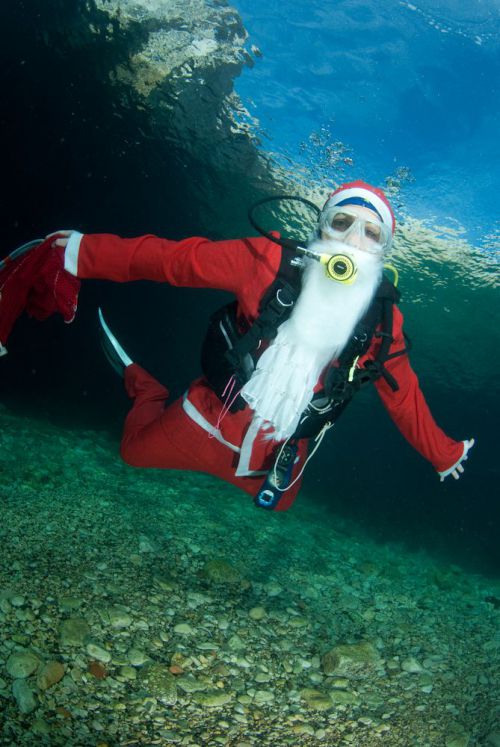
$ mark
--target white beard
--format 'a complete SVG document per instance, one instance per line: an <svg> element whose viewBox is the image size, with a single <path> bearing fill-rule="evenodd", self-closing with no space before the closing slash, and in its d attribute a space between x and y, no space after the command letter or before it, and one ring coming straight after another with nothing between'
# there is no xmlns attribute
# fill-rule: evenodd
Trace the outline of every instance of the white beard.
<svg viewBox="0 0 500 747"><path fill-rule="evenodd" d="M253 374L240 393L254 411L253 426L270 430L266 436L280 442L294 434L303 412L311 400L320 375L328 363L337 359L349 340L356 324L367 309L380 282L383 266L380 258L336 241L317 240L308 247L319 253L344 254L351 256L357 268L357 275L353 283L349 285L327 278L324 266L311 259L303 272L301 292L289 319L280 325L277 336L260 358Z"/></svg>

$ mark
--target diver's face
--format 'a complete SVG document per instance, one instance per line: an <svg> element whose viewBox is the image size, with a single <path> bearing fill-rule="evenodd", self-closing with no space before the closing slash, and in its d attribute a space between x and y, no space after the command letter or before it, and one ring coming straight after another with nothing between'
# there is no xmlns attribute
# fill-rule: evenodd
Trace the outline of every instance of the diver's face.
<svg viewBox="0 0 500 747"><path fill-rule="evenodd" d="M335 239L350 247L371 253L383 252L388 240L388 230L381 222L379 216L369 208L357 205L348 205L336 208L332 213L332 217L328 227L328 231L322 229L320 235L323 240Z"/></svg>

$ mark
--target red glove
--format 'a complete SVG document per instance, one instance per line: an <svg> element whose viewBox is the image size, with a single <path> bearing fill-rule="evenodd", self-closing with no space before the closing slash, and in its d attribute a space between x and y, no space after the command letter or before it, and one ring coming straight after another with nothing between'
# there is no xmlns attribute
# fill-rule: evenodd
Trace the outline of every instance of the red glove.
<svg viewBox="0 0 500 747"><path fill-rule="evenodd" d="M43 320L54 313L60 313L68 324L73 321L76 311L80 281L64 269L64 248L53 247L54 237L53 235L30 250L11 259L11 255L0 262L0 356L7 352L4 346L15 322L23 311L38 320Z"/></svg>

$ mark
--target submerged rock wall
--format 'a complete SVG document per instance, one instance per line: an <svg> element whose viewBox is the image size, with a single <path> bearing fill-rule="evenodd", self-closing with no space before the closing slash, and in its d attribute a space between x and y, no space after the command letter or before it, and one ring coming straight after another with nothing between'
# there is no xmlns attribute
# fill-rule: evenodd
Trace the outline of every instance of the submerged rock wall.
<svg viewBox="0 0 500 747"><path fill-rule="evenodd" d="M162 87L170 101L178 99L187 86L202 88L208 84L212 95L226 96L232 89L232 78L240 73L242 66L251 59L244 46L248 36L236 11L224 3L212 5L200 0L96 0L96 7L108 14L125 30L134 26L144 31L142 46L130 57L129 64L118 71L118 76L128 81L145 100L159 93ZM200 97L200 104L206 103L206 97Z"/></svg>
<svg viewBox="0 0 500 747"><path fill-rule="evenodd" d="M166 146L172 145L184 156L186 169L201 164L197 178L191 182L191 197L205 216L202 222L215 232L220 232L229 212L234 215L236 208L230 182L240 178L247 183L250 194L256 184L270 183L267 164L259 153L249 124L250 119L233 88L234 80L245 66L254 66L253 58L245 46L248 36L238 12L223 0L208 2L204 0L96 0L95 7L109 17L129 41L129 55L111 72L111 78L123 91L123 86L133 94L134 105L147 111L154 136L159 138ZM213 197L207 203L207 193Z"/></svg>
<svg viewBox="0 0 500 747"><path fill-rule="evenodd" d="M290 174L278 169L260 147L258 125L248 114L234 89L235 79L262 54L249 43L240 15L223 0L43 0L28 0L0 6L0 73L5 79L4 117L0 122L1 141L9 143L3 166L10 193L0 208L3 225L8 230L7 247L64 224L86 231L104 230L129 235L150 231L175 238L194 232L218 238L250 233L246 207L259 197L290 190Z"/></svg>

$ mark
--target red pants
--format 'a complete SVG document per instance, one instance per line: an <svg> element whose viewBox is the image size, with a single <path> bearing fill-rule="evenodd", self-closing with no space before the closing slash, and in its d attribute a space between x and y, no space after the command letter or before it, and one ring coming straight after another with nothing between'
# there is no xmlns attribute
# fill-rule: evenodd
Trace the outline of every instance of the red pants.
<svg viewBox="0 0 500 747"><path fill-rule="evenodd" d="M255 497L265 477L236 477L235 472L239 455L214 438L210 438L207 432L189 418L182 408L182 397L167 407L168 390L137 364L133 364L125 369L125 385L128 395L135 400L125 422L120 451L123 460L132 466L205 472L221 478ZM300 481L284 494L278 510L288 508L299 489Z"/></svg>

